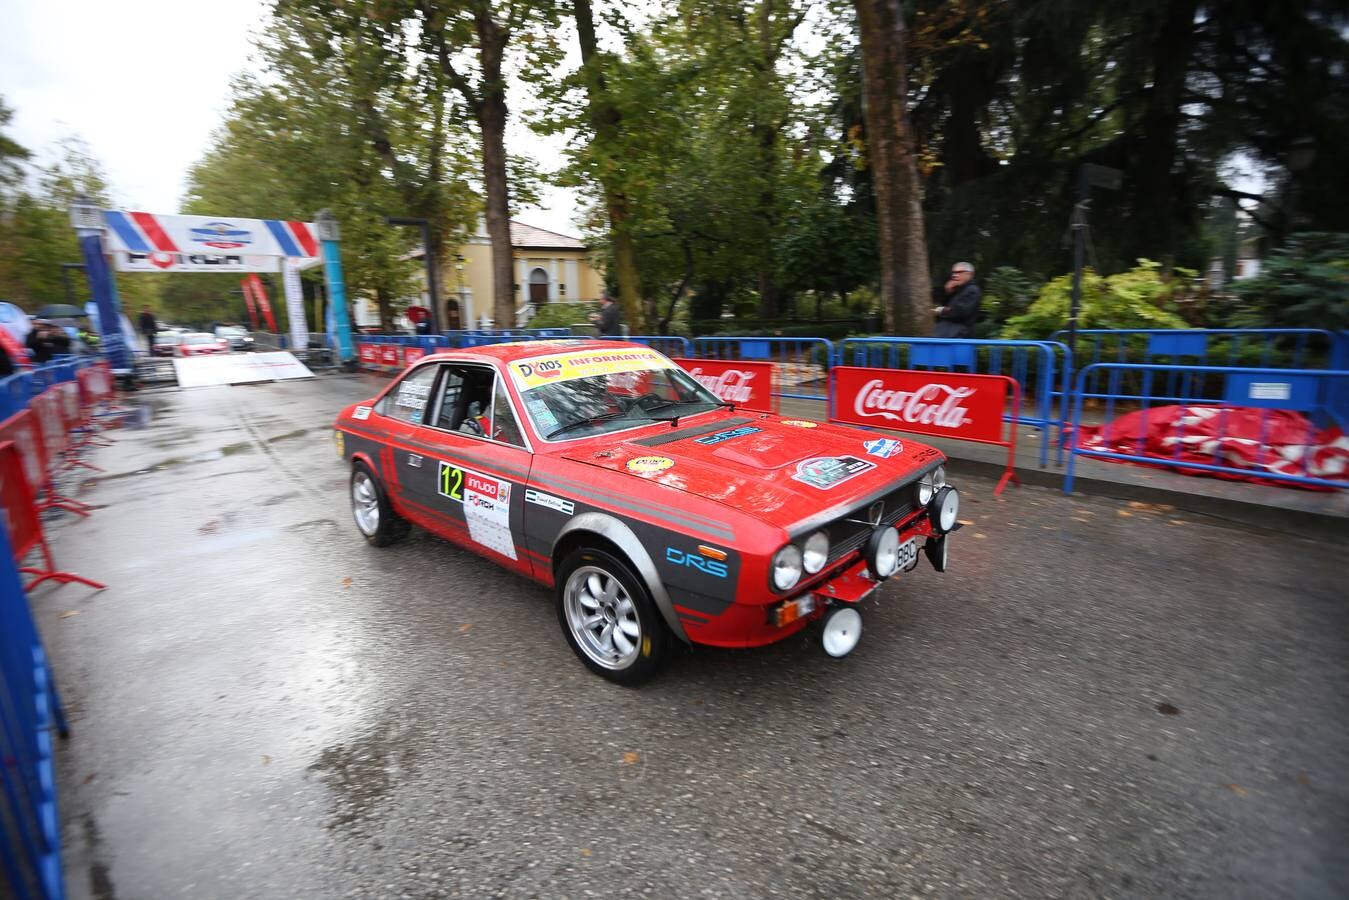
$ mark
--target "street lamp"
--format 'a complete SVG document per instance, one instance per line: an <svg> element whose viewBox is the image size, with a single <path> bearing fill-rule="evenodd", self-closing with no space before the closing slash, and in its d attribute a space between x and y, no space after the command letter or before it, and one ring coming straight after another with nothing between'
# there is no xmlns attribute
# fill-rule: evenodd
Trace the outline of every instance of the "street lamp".
<svg viewBox="0 0 1349 900"><path fill-rule="evenodd" d="M439 304L438 261L436 251L432 244L429 222L426 218L396 217L386 217L387 224L398 226L412 226L421 228L424 261L426 269L427 288L430 299L432 329L435 334L441 333Z"/></svg>

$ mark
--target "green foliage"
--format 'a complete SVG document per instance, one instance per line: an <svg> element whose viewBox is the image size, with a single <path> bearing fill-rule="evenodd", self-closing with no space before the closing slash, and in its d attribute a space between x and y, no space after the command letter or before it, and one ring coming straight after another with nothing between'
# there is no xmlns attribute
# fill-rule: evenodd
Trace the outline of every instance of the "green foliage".
<svg viewBox="0 0 1349 900"><path fill-rule="evenodd" d="M1349 329L1349 233L1301 233L1293 236L1286 248L1273 253L1263 261L1261 274L1254 278L1236 282L1234 286L1237 300L1226 317L1226 326L1237 328L1298 328Z"/></svg>
<svg viewBox="0 0 1349 900"><path fill-rule="evenodd" d="M1083 270L1079 327L1083 329L1133 329L1186 328L1188 323L1165 307L1182 285L1182 279L1163 280L1158 263L1140 259L1139 265L1128 271L1104 277L1089 269ZM1071 305L1072 275L1067 274L1054 279L1044 286L1025 314L1011 318L1002 332L1003 339L1044 339L1055 331L1066 328Z"/></svg>
<svg viewBox="0 0 1349 900"><path fill-rule="evenodd" d="M538 307L526 327L531 328L544 328L567 327L578 324L589 324L588 316L598 310L599 304L594 302L575 302L561 303L553 302Z"/></svg>
<svg viewBox="0 0 1349 900"><path fill-rule="evenodd" d="M993 270L982 283L983 299L980 312L980 319L976 326L976 336L981 337L996 337L1011 318L1022 315L1026 312L1035 298L1039 288L1037 281L1013 266L1002 266Z"/></svg>
<svg viewBox="0 0 1349 900"><path fill-rule="evenodd" d="M12 122L13 113L0 96L0 201L8 193L9 189L18 183L22 176L22 165L31 155L27 149L2 132Z"/></svg>

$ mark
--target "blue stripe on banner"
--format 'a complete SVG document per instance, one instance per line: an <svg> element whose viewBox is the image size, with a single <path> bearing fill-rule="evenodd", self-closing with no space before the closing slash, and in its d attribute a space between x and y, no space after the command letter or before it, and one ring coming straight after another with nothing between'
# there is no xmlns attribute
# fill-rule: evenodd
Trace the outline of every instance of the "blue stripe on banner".
<svg viewBox="0 0 1349 900"><path fill-rule="evenodd" d="M105 220L129 250L137 252L148 253L153 252L154 248L150 246L135 228L123 212L107 210L104 212Z"/></svg>
<svg viewBox="0 0 1349 900"><path fill-rule="evenodd" d="M282 223L277 220L264 220L269 231L277 241L285 255L297 257L306 255L299 248Z"/></svg>

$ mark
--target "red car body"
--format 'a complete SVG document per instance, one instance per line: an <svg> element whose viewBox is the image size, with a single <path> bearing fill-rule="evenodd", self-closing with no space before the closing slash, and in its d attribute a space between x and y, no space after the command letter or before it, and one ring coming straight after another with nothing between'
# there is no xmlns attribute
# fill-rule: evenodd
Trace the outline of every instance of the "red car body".
<svg viewBox="0 0 1349 900"><path fill-rule="evenodd" d="M722 647L755 647L786 639L835 606L855 605L879 584L868 570L869 541L877 531L893 527L908 552L903 565L912 569L920 543L938 569L945 566L945 535L934 530L934 512L916 497L920 478L943 472L941 451L915 442L881 439L871 431L722 407L597 435L549 440L525 409L523 370L535 377L557 357L603 359L634 352L661 356L640 345L614 341L519 342L433 354L418 361L376 398L344 408L335 423L338 452L346 460L373 473L393 513L543 584L554 585L564 556L587 541L620 555L644 583L672 636L687 642ZM451 377L425 372L440 365L455 373L490 368L500 380L521 430L519 440L495 440L392 416L394 399L434 378L437 389ZM828 562L784 591L772 583L775 554L823 529L829 536ZM486 497L498 527L477 526L470 497ZM431 390L417 419L433 417Z"/></svg>
<svg viewBox="0 0 1349 900"><path fill-rule="evenodd" d="M229 342L225 340L206 333L184 334L175 349L175 355L182 357L223 354L230 352Z"/></svg>

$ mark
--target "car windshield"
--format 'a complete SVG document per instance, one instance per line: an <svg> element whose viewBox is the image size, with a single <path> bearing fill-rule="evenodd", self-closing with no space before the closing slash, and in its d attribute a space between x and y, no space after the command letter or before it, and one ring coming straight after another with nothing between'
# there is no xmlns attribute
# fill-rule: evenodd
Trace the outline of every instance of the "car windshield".
<svg viewBox="0 0 1349 900"><path fill-rule="evenodd" d="M216 329L217 336L224 337L240 337L245 336L247 332L244 328L237 326L223 326Z"/></svg>
<svg viewBox="0 0 1349 900"><path fill-rule="evenodd" d="M177 344L179 341L179 334L172 332L162 332L155 335L155 344Z"/></svg>
<svg viewBox="0 0 1349 900"><path fill-rule="evenodd" d="M605 353L567 353L510 363L510 367L523 396L525 410L540 435L547 440L567 440L615 431L654 421L665 421L705 411L722 405L718 398L661 354L645 349L625 348Z"/></svg>
<svg viewBox="0 0 1349 900"><path fill-rule="evenodd" d="M217 340L211 334L199 333L197 334L188 334L183 336L182 343L189 345L196 345L213 344Z"/></svg>

